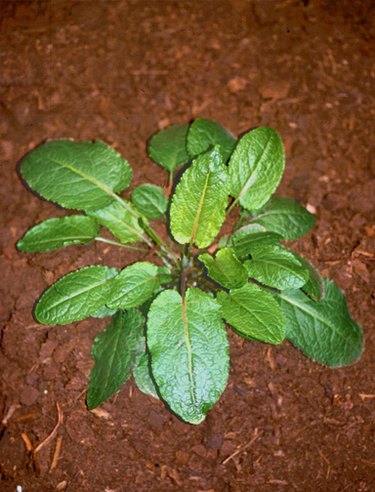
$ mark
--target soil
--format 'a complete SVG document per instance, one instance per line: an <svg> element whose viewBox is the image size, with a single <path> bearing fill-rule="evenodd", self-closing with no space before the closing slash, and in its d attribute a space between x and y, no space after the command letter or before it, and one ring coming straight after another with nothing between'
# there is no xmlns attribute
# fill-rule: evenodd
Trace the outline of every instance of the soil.
<svg viewBox="0 0 375 492"><path fill-rule="evenodd" d="M375 333L371 310L374 306L375 172L371 123L374 117L374 18L370 0L208 0L204 2L180 0L0 0L0 136L2 229L1 236L1 307L0 490L5 491L67 491L114 492L137 491L235 492L248 491L375 491ZM101 139L115 146L134 166L134 185L147 181L164 186L166 175L147 158L145 143L156 130L172 123L185 123L198 116L215 119L237 135L262 124L278 129L286 145L287 167L279 194L297 199L317 213L317 225L311 233L293 245L345 291L352 315L364 328L366 348L359 364L334 371L309 361L287 342L278 347L246 342L231 334L231 372L227 390L200 426L187 425L169 413L162 403L139 392L132 382L127 382L118 394L93 413L84 405L88 375L93 364L89 351L94 337L105 325L107 320L88 320L64 327L39 326L31 316L34 302L48 285L65 273L85 265L100 263L121 267L141 258L140 253L125 253L101 244L74 246L44 255L18 253L14 244L35 222L65 213L27 191L16 173L17 162L32 148L49 138Z"/></svg>

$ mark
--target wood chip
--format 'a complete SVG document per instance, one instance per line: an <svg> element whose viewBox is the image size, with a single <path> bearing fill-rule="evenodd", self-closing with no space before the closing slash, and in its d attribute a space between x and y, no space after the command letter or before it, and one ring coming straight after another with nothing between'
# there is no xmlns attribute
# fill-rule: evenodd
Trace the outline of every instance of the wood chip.
<svg viewBox="0 0 375 492"><path fill-rule="evenodd" d="M375 394L370 394L360 393L358 394L362 401L369 399L373 399L375 398Z"/></svg>

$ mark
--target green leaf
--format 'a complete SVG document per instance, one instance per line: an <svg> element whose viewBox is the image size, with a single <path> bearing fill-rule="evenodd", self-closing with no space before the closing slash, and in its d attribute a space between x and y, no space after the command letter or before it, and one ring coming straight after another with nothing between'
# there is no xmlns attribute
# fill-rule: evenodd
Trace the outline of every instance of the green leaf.
<svg viewBox="0 0 375 492"><path fill-rule="evenodd" d="M31 188L45 199L50 200L66 208L89 211L102 208L116 200L116 193L121 191L129 185L132 175L132 171L126 160L112 148L101 142L76 142L72 140L57 140L48 142L40 146L26 156L22 163L21 170L22 176Z"/></svg>
<svg viewBox="0 0 375 492"><path fill-rule="evenodd" d="M140 306L142 304L153 295L154 291L160 287L160 282L158 272L158 267L148 262L138 262L126 267L117 275L112 284L111 297L107 304L108 308L123 309Z"/></svg>
<svg viewBox="0 0 375 492"><path fill-rule="evenodd" d="M248 210L257 209L263 206L268 200L277 187L281 179L285 165L285 159L282 141L277 132L270 128L266 127L261 127L251 131L242 137L235 149L231 157L229 164L229 192L240 204L240 205Z"/></svg>
<svg viewBox="0 0 375 492"><path fill-rule="evenodd" d="M284 292L280 296L280 304L287 321L287 338L308 357L315 361L330 367L340 367L352 364L360 358L363 348L363 342L362 329L350 316L344 295L332 281L325 280L325 299L318 302L311 301L301 290Z"/></svg>
<svg viewBox="0 0 375 492"><path fill-rule="evenodd" d="M159 132L153 136L149 143L148 149L148 153L151 159L160 165L171 173L172 173L179 167L189 161L189 157L186 151L186 138L189 125L184 124L182 125L173 125Z"/></svg>
<svg viewBox="0 0 375 492"><path fill-rule="evenodd" d="M134 309L127 312L119 312L115 314L112 321L99 335L95 337L92 349L92 357L96 362L91 372L87 400L88 408L91 410L97 407L118 391L122 384L128 379L135 364L135 360L144 352L145 343L143 333L144 317Z"/></svg>
<svg viewBox="0 0 375 492"><path fill-rule="evenodd" d="M273 231L281 235L284 239L293 240L303 236L314 226L316 218L304 207L295 201L288 198L274 197L260 210L255 212L255 216L250 222L263 225L269 231Z"/></svg>
<svg viewBox="0 0 375 492"><path fill-rule="evenodd" d="M150 184L142 184L135 188L132 194L131 198L133 203L141 214L148 218L152 219L156 219L163 216L167 210L168 202L164 195L163 189L158 186Z"/></svg>
<svg viewBox="0 0 375 492"><path fill-rule="evenodd" d="M151 355L152 373L162 398L177 415L187 422L194 424L198 424L204 419L207 412L219 398L226 385L229 368L229 352L227 336L221 317L219 305L211 295L196 288L192 288L187 291L184 299L175 291L169 290L163 291L153 303L149 312L147 327L147 344Z"/></svg>
<svg viewBox="0 0 375 492"><path fill-rule="evenodd" d="M191 167L186 170L176 188L173 198L170 211L171 231L174 237L179 244L194 243L200 248L207 247L217 235L225 218L228 195L227 190L227 171L219 149L215 148L211 151L198 157L193 163Z"/></svg>
<svg viewBox="0 0 375 492"><path fill-rule="evenodd" d="M307 269L303 267L294 254L290 251L278 245L270 245L253 249L251 253L252 259L244 263L248 271L249 276L255 279L263 284L280 290L293 289L299 288L306 284L309 278L309 273Z"/></svg>
<svg viewBox="0 0 375 492"><path fill-rule="evenodd" d="M47 219L28 230L21 240L18 241L17 246L21 251L30 252L45 252L50 251L70 245L75 244L87 244L97 236L99 227L95 221L89 217L78 215L73 215L64 217Z"/></svg>
<svg viewBox="0 0 375 492"><path fill-rule="evenodd" d="M285 319L277 302L270 293L253 284L248 284L239 289L231 290L229 294L224 292L218 292L217 298L222 307L222 313L224 318L234 329L237 333L243 337L273 344L279 344L285 339Z"/></svg>
<svg viewBox="0 0 375 492"><path fill-rule="evenodd" d="M139 224L139 217L133 206L130 202L123 200L123 206L120 202L115 202L100 210L93 211L88 213L89 216L94 218L101 225L105 227L118 239L124 244L132 242L145 241L143 230Z"/></svg>
<svg viewBox="0 0 375 492"><path fill-rule="evenodd" d="M84 319L94 314L100 308L106 304L110 295L111 291L112 280L118 273L117 269L98 265L99 266L89 266L72 272L66 275L61 278L44 292L37 304L35 310L35 317L40 323L49 324L67 324Z"/></svg>
<svg viewBox="0 0 375 492"><path fill-rule="evenodd" d="M303 267L308 270L309 274L309 278L307 282L302 287L302 289L312 300L317 301L324 299L324 278L320 274L316 268L307 260L303 257L299 255L295 254L298 259Z"/></svg>
<svg viewBox="0 0 375 492"><path fill-rule="evenodd" d="M279 234L272 232L266 231L263 226L256 224L250 224L239 229L232 235L231 242L235 253L240 259L249 256L254 249L279 242L283 239Z"/></svg>
<svg viewBox="0 0 375 492"><path fill-rule="evenodd" d="M238 288L247 283L248 277L247 271L246 269L237 258L231 248L224 248L219 250L214 258L210 255L206 253L199 256L198 259L203 262L208 272L209 277L223 286L230 289Z"/></svg>
<svg viewBox="0 0 375 492"><path fill-rule="evenodd" d="M225 129L215 122L207 119L198 118L190 125L187 136L187 150L190 157L194 158L203 153L209 150L216 145L220 145L222 154L225 162L228 160L233 151L236 144L236 139Z"/></svg>
<svg viewBox="0 0 375 492"><path fill-rule="evenodd" d="M148 352L145 352L141 357L137 365L133 370L133 374L137 387L144 393L152 396L155 398L159 399L156 387L151 375L151 361Z"/></svg>

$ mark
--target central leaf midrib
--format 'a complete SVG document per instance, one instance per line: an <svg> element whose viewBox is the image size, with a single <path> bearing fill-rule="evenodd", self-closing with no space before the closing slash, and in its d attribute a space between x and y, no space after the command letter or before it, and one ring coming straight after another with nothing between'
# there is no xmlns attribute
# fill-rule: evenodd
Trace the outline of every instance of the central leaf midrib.
<svg viewBox="0 0 375 492"><path fill-rule="evenodd" d="M184 336L188 358L188 372L190 383L190 394L193 402L196 404L195 388L195 384L193 372L192 351L188 323L186 304L185 299L182 299L182 316L184 332Z"/></svg>
<svg viewBox="0 0 375 492"><path fill-rule="evenodd" d="M30 243L35 243L39 244L40 243L53 242L57 242L67 240L76 240L89 239L93 239L94 235L89 235L91 236L67 236L50 238L44 239L40 239L30 240L29 239Z"/></svg>
<svg viewBox="0 0 375 492"><path fill-rule="evenodd" d="M80 176L84 179L103 191L110 196L114 198L118 197L117 196L111 189L106 186L102 184L94 178L88 175L71 165L60 161L49 156L48 157L48 158L51 162L69 170L76 174Z"/></svg>
<svg viewBox="0 0 375 492"><path fill-rule="evenodd" d="M294 215L297 216L302 216L304 215L304 211L298 212L282 211L278 210L270 210L254 216L250 221L251 222L256 222L257 219L266 217L272 215L286 215L288 218Z"/></svg>
<svg viewBox="0 0 375 492"><path fill-rule="evenodd" d="M190 243L191 244L194 242L197 232L199 225L199 223L202 212L204 202L207 191L208 186L208 182L211 175L211 174L210 170L207 174L202 192L202 194L198 205L197 212L195 217L191 234L191 238Z"/></svg>
<svg viewBox="0 0 375 492"><path fill-rule="evenodd" d="M326 319L322 318L318 315L317 315L315 311L310 311L306 306L305 304L301 305L298 301L292 302L294 301L290 298L281 294L280 295L280 296L283 300L292 305L299 308L302 311L306 313L306 314L319 321L324 325L331 329L337 336L341 338L346 342L347 342L347 340L340 332L336 330L334 325L329 324Z"/></svg>
<svg viewBox="0 0 375 492"><path fill-rule="evenodd" d="M299 279L304 280L303 274L297 272L290 267L287 266L283 263L266 259L263 259L254 257L250 260L249 261L249 265L252 261L256 263L258 263L256 262L263 264L269 264L271 265L279 268L279 271L283 269L289 272L294 276L298 277ZM296 268L304 268L297 265L295 265ZM288 260L284 260L282 261L286 261Z"/></svg>
<svg viewBox="0 0 375 492"><path fill-rule="evenodd" d="M51 305L50 305L46 308L47 312L55 308L61 304L65 302L69 301L79 296L104 284L110 280L112 280L112 278L107 278L99 282L92 284L88 287L81 290L68 297L64 297L64 298Z"/></svg>

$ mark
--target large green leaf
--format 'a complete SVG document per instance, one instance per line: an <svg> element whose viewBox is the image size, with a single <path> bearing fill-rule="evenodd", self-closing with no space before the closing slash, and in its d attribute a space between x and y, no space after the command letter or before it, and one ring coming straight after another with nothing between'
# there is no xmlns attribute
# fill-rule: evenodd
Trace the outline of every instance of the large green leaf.
<svg viewBox="0 0 375 492"><path fill-rule="evenodd" d="M257 224L250 224L239 229L232 235L231 242L236 255L240 258L248 257L254 249L276 243L282 241L282 236L274 232L266 231L264 227Z"/></svg>
<svg viewBox="0 0 375 492"><path fill-rule="evenodd" d="M92 218L81 215L73 215L64 217L47 219L28 230L21 240L18 241L17 246L21 251L30 252L45 252L50 251L70 245L75 244L87 244L97 236L99 228L97 224Z"/></svg>
<svg viewBox="0 0 375 492"><path fill-rule="evenodd" d="M168 201L164 195L163 189L158 186L151 184L142 184L135 188L132 194L131 198L133 203L139 211L146 217L152 219L156 219L163 216L167 209Z"/></svg>
<svg viewBox="0 0 375 492"><path fill-rule="evenodd" d="M233 151L236 144L236 139L225 129L215 122L207 119L198 118L190 125L187 136L187 150L190 157L194 158L203 153L209 150L216 145L220 145L222 154L225 162L228 160Z"/></svg>
<svg viewBox="0 0 375 492"><path fill-rule="evenodd" d="M127 312L119 312L115 314L112 321L99 335L95 337L92 349L92 357L96 362L91 372L90 377L87 399L87 404L89 409L93 409L97 407L114 394L129 377L137 359L144 352L145 342L143 332L144 319L142 315L134 309Z"/></svg>
<svg viewBox="0 0 375 492"><path fill-rule="evenodd" d="M147 351L144 352L139 361L133 370L133 375L137 386L143 393L148 394L156 398L159 398L156 387L151 375L151 362L150 357Z"/></svg>
<svg viewBox="0 0 375 492"><path fill-rule="evenodd" d="M285 167L285 159L282 141L276 131L267 127L261 127L251 131L242 137L235 149L231 157L229 164L229 192L243 207L249 210L260 208L266 203L279 184Z"/></svg>
<svg viewBox="0 0 375 492"><path fill-rule="evenodd" d="M248 277L247 270L237 258L231 248L224 248L219 250L214 258L207 253L205 253L199 256L199 260L203 262L208 272L208 276L223 286L230 289L238 288L247 283Z"/></svg>
<svg viewBox="0 0 375 492"><path fill-rule="evenodd" d="M312 301L300 290L283 292L280 296L280 304L287 321L287 338L306 355L313 360L330 367L340 367L352 364L360 358L363 348L362 329L350 316L344 295L332 281L325 280L325 298L317 302Z"/></svg>
<svg viewBox="0 0 375 492"><path fill-rule="evenodd" d="M207 247L217 235L225 219L228 196L227 189L227 174L226 167L219 149L215 148L211 151L201 155L194 161L191 167L186 170L175 190L170 211L171 231L176 241L182 244L193 243L200 248Z"/></svg>
<svg viewBox="0 0 375 492"><path fill-rule="evenodd" d="M272 295L254 284L248 284L239 289L233 290L229 293L219 292L217 298L222 307L222 313L224 318L235 330L241 336L252 339L273 344L279 344L285 339L285 319L277 302Z"/></svg>
<svg viewBox="0 0 375 492"><path fill-rule="evenodd" d="M57 203L62 207L88 211L102 208L116 200L116 193L121 191L129 185L132 175L132 171L126 160L112 148L101 142L76 142L72 140L58 140L45 143L28 154L22 162L21 171L23 177L31 188L44 198Z"/></svg>
<svg viewBox="0 0 375 492"><path fill-rule="evenodd" d="M184 300L176 291L168 290L161 293L152 304L149 313L147 327L147 344L151 355L152 373L159 390L161 396L173 411L185 421L194 424L198 424L204 419L207 412L219 398L226 385L229 368L229 352L227 336L221 317L219 305L211 295L196 288L192 288L187 291Z"/></svg>
<svg viewBox="0 0 375 492"><path fill-rule="evenodd" d="M188 162L189 161L189 157L186 151L186 139L188 128L188 124L184 124L180 125L173 125L159 132L153 136L149 143L148 152L151 159L172 173L180 166Z"/></svg>
<svg viewBox="0 0 375 492"><path fill-rule="evenodd" d="M273 197L265 206L264 208L254 213L255 217L252 218L250 222L263 225L269 231L273 231L279 234L284 238L288 240L293 240L303 236L314 226L316 218L305 208L297 202L289 198L277 197Z"/></svg>
<svg viewBox="0 0 375 492"><path fill-rule="evenodd" d="M124 268L112 283L111 299L106 303L109 308L118 309L125 309L139 306L149 299L160 286L158 267L152 263L146 262L137 262Z"/></svg>
<svg viewBox="0 0 375 492"><path fill-rule="evenodd" d="M66 324L86 318L92 315L108 302L111 291L112 280L118 273L117 269L98 265L99 266L89 266L72 272L66 275L61 278L44 292L37 304L35 310L35 316L38 321L45 324Z"/></svg>
<svg viewBox="0 0 375 492"><path fill-rule="evenodd" d="M292 289L296 289L305 285L309 278L309 272L306 268L302 266L300 262L292 252L278 245L269 245L253 249L251 253L252 259L248 260L244 263L248 271L249 276L265 285L281 290Z"/></svg>
<svg viewBox="0 0 375 492"><path fill-rule="evenodd" d="M139 217L133 206L130 202L123 200L122 203L115 202L99 210L88 212L88 215L96 219L99 224L105 227L117 238L124 244L132 242L145 241L143 230L139 224Z"/></svg>

